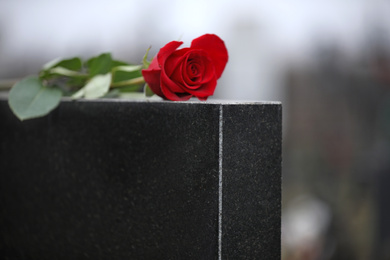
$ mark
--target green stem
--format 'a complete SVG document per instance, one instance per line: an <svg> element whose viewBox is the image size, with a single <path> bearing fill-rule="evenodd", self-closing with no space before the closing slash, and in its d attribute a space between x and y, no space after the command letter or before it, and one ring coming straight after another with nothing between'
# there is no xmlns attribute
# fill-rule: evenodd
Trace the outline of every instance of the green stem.
<svg viewBox="0 0 390 260"><path fill-rule="evenodd" d="M145 83L145 81L143 77L138 77L129 80L123 81L112 83L111 82L111 86L112 88L125 86L134 85L138 85L144 83Z"/></svg>

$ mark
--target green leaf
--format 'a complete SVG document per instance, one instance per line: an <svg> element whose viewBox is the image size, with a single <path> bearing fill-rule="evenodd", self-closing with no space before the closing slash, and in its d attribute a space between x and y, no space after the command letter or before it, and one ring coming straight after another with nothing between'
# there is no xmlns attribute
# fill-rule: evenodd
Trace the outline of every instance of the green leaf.
<svg viewBox="0 0 390 260"><path fill-rule="evenodd" d="M129 65L125 66L118 66L113 68L112 71L114 72L118 71L131 72L138 71L142 69L142 65Z"/></svg>
<svg viewBox="0 0 390 260"><path fill-rule="evenodd" d="M113 60L112 63L112 67L125 66L129 65L128 63L121 61L117 60Z"/></svg>
<svg viewBox="0 0 390 260"><path fill-rule="evenodd" d="M141 65L129 65L127 66L122 66L114 67L112 70L113 78L112 82L115 83L119 82L126 81L136 78L141 77L142 75L141 71L142 67Z"/></svg>
<svg viewBox="0 0 390 260"><path fill-rule="evenodd" d="M147 60L148 54L151 48L151 45L146 51L145 55L144 55L143 59L142 63L143 61L143 68L147 69L149 66L151 62L152 61L149 61Z"/></svg>
<svg viewBox="0 0 390 260"><path fill-rule="evenodd" d="M96 57L92 58L86 62L89 70L90 77L101 74L106 74L111 71L112 65L112 61L111 54L109 53L104 53Z"/></svg>
<svg viewBox="0 0 390 260"><path fill-rule="evenodd" d="M108 73L104 75L97 75L92 78L85 86L75 93L75 94L71 97L76 99L79 98L84 97L88 99L92 99L101 97L107 94L109 90L111 82L111 77L112 79L111 73Z"/></svg>
<svg viewBox="0 0 390 260"><path fill-rule="evenodd" d="M148 85L149 84L145 84L144 91L144 93L146 97L150 97L156 94L154 94L154 93Z"/></svg>
<svg viewBox="0 0 390 260"><path fill-rule="evenodd" d="M76 99L82 98L85 94L85 87L82 88L72 95L71 98Z"/></svg>
<svg viewBox="0 0 390 260"><path fill-rule="evenodd" d="M81 70L82 66L82 62L80 58L76 57L74 58L61 60L60 58L55 59L45 64L39 75L40 75L41 79L49 79L53 77L54 76L58 76L58 75L62 76L75 77L75 76L80 77L86 77L87 75L80 72L79 71Z"/></svg>
<svg viewBox="0 0 390 260"><path fill-rule="evenodd" d="M42 70L49 70L49 69L54 67L56 65L61 61L61 58L57 58L55 59L54 59L50 61L43 65Z"/></svg>
<svg viewBox="0 0 390 260"><path fill-rule="evenodd" d="M57 88L44 86L38 77L29 77L20 81L13 86L9 94L9 105L14 114L21 120L29 119L43 116L47 114L51 111L58 106L62 96L62 92Z"/></svg>
<svg viewBox="0 0 390 260"><path fill-rule="evenodd" d="M128 72L118 71L114 74L113 75L113 83L118 83L132 80L137 78L142 77L142 73L140 71Z"/></svg>
<svg viewBox="0 0 390 260"><path fill-rule="evenodd" d="M82 67L82 62L80 58L76 57L69 59L67 59L63 60L59 62L59 63L54 66L57 67L61 67L65 68L69 70L77 71L81 69Z"/></svg>
<svg viewBox="0 0 390 260"><path fill-rule="evenodd" d="M70 89L75 88L79 89L81 87L85 85L87 81L87 79L83 77L70 77L66 83L66 84Z"/></svg>
<svg viewBox="0 0 390 260"><path fill-rule="evenodd" d="M55 67L50 70L50 74L55 74L64 76L73 77L86 77L87 75L77 71L70 70L66 68L62 67Z"/></svg>
<svg viewBox="0 0 390 260"><path fill-rule="evenodd" d="M65 59L61 60L60 58L55 59L47 63L43 66L43 70L48 70L57 67L61 67L65 68L69 70L77 71L81 69L82 67L82 62L80 58L76 57L69 59Z"/></svg>

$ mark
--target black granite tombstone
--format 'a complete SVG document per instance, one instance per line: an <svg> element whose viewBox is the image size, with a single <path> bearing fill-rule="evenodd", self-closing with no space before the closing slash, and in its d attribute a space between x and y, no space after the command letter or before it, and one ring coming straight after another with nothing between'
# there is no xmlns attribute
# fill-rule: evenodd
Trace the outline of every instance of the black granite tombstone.
<svg viewBox="0 0 390 260"><path fill-rule="evenodd" d="M2 259L268 259L280 259L281 175L281 103L260 103L180 102L146 101L135 102L112 100L84 101L63 101L57 109L45 117L21 122L10 111L6 99L1 99L0 104L0 254Z"/></svg>

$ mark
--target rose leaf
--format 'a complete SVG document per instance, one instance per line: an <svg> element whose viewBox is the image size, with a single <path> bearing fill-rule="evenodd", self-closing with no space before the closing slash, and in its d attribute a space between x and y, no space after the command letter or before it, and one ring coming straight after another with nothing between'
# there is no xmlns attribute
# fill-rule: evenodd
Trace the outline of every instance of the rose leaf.
<svg viewBox="0 0 390 260"><path fill-rule="evenodd" d="M14 114L21 120L24 120L43 116L47 114L51 111L58 106L62 96L62 92L58 88L45 86L41 82L38 77L29 77L20 81L13 86L9 94L9 105Z"/></svg>
<svg viewBox="0 0 390 260"><path fill-rule="evenodd" d="M102 74L106 74L111 70L112 66L112 61L111 54L109 53L104 53L100 55L92 58L87 61L87 65L89 70L90 77L94 77L95 75Z"/></svg>
<svg viewBox="0 0 390 260"><path fill-rule="evenodd" d="M102 97L108 93L110 87L111 81L111 73L108 73L104 75L97 75L92 78L86 85L71 97L76 99L79 98L84 97L88 99L93 99L97 98Z"/></svg>
<svg viewBox="0 0 390 260"><path fill-rule="evenodd" d="M80 58L76 57L73 58L60 60L62 59L59 58L55 59L47 63L43 66L43 70L48 70L57 67L61 67L65 68L69 70L77 71L81 69L82 67L82 62Z"/></svg>
<svg viewBox="0 0 390 260"><path fill-rule="evenodd" d="M145 84L144 91L144 93L146 97L150 97L154 95L155 94L148 85L149 84Z"/></svg>

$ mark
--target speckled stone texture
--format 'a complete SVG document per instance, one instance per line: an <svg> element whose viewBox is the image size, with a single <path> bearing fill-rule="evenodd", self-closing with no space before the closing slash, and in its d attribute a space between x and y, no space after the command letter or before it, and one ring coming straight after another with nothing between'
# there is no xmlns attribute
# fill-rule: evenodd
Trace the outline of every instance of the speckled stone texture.
<svg viewBox="0 0 390 260"><path fill-rule="evenodd" d="M0 259L268 259L280 259L281 175L281 103L160 102L136 102L107 100L91 101L63 101L57 109L45 117L21 122L10 112L6 99L0 100ZM222 218L218 217L222 205Z"/></svg>
<svg viewBox="0 0 390 260"><path fill-rule="evenodd" d="M262 259L266 260L281 259L280 249L281 193L281 105L233 105L223 107L223 178L222 251L223 259Z"/></svg>

